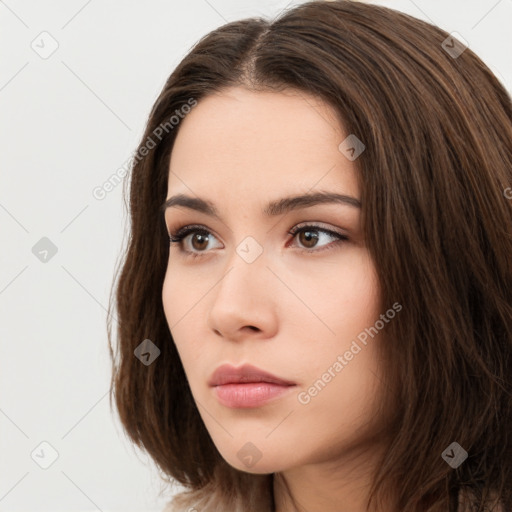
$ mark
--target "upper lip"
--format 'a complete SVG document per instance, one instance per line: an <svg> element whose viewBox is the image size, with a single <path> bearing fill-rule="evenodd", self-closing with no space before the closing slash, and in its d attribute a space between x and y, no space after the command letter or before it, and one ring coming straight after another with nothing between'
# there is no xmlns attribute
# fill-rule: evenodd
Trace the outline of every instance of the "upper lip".
<svg viewBox="0 0 512 512"><path fill-rule="evenodd" d="M217 386L232 383L250 383L265 382L288 386L295 385L295 383L278 377L256 367L248 364L243 365L237 368L229 364L224 364L217 368L212 375L208 383L211 386Z"/></svg>

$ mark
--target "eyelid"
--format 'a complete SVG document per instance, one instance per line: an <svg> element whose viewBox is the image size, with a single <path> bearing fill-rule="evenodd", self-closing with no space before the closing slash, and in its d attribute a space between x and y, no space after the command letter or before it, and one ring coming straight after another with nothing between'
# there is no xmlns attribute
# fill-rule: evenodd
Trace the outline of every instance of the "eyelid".
<svg viewBox="0 0 512 512"><path fill-rule="evenodd" d="M346 236L348 237L347 233L342 231L338 231L339 228L332 228L328 225L320 221L305 221L295 225L295 226L288 231L288 234L296 234L296 232L305 227L309 227L323 231L328 232L335 235Z"/></svg>

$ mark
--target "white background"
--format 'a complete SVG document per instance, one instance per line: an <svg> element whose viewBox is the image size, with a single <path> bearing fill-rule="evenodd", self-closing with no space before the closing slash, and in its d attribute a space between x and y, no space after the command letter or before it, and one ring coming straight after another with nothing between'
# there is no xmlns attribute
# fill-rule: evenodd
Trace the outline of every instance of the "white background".
<svg viewBox="0 0 512 512"><path fill-rule="evenodd" d="M287 6L303 2L242 0L139 1L103 0L33 1L0 0L0 45L2 49L0 68L0 248L0 512L45 511L161 511L171 494L161 487L157 471L145 455L131 447L109 405L110 360L107 349L106 310L115 267L127 226L120 184L101 201L91 194L128 160L139 142L147 116L168 75L200 37L226 22L254 15L273 16ZM512 0L391 0L378 2L460 34L511 91L512 76L511 47ZM30 456L43 440L51 444L60 456L48 469L41 469ZM49 238L59 251L44 264L33 254L32 247L43 237ZM58 49L45 60L32 49L31 43L51 49L51 40L37 38L45 30L58 42Z"/></svg>

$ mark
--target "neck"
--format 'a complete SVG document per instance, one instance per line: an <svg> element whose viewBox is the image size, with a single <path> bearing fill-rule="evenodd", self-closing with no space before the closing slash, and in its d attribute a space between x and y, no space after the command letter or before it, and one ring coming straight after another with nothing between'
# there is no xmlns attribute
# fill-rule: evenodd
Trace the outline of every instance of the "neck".
<svg viewBox="0 0 512 512"><path fill-rule="evenodd" d="M366 459L361 458L363 454L340 457L335 460L321 462L297 467L274 474L273 484L275 507L275 512L309 512L319 510L323 512L367 512L368 501L370 492L372 470L376 468L368 460L368 453L365 453ZM388 503L379 505L379 512L393 512L397 510Z"/></svg>

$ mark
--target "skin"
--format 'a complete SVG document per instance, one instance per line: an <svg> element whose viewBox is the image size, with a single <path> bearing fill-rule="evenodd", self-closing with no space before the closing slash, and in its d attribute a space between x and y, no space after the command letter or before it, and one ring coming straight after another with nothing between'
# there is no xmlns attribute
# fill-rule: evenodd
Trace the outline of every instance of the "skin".
<svg viewBox="0 0 512 512"><path fill-rule="evenodd" d="M370 474L384 446L371 437L386 421L375 411L384 398L379 351L382 334L375 335L337 374L307 404L299 403L298 393L305 393L351 346L357 335L376 322L384 311L380 308L378 275L363 241L360 208L342 204L324 204L296 210L271 219L261 214L268 201L292 195L323 190L361 198L355 166L337 147L347 136L330 107L314 97L289 90L282 92L252 92L238 86L202 99L181 123L171 157L167 197L180 193L207 199L216 204L223 221L180 206L168 208L165 214L167 229L174 234L182 225L199 224L211 234L205 241L189 234L181 248L203 255L197 259L185 255L174 242L171 246L162 295L166 317L201 416L220 454L233 467L249 473L277 473L286 480L296 504L287 496L279 478L273 478L277 512L299 510L332 512L365 510ZM230 408L221 404L207 383L213 371L224 362L237 366L247 362L297 384L293 389L277 399L257 408ZM348 235L349 240L341 242L320 230L316 243L300 234L294 237L287 232L298 224L310 223ZM250 264L235 251L247 236L253 237L264 251ZM261 458L250 469L236 454L249 441L261 452Z"/></svg>

